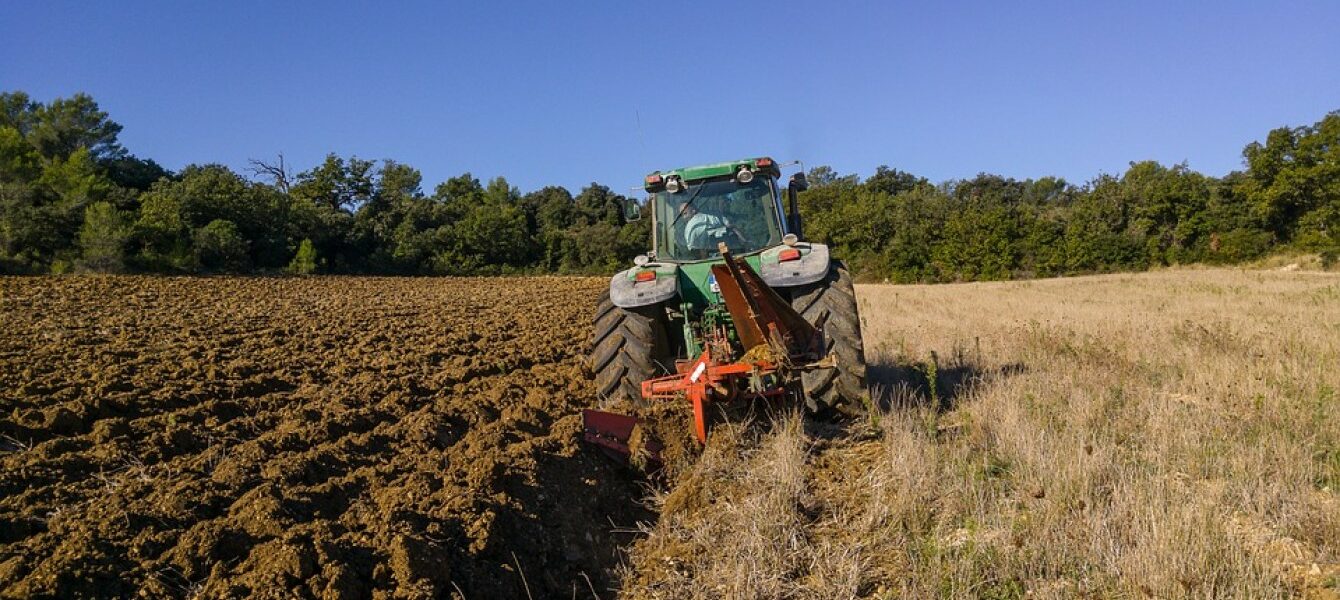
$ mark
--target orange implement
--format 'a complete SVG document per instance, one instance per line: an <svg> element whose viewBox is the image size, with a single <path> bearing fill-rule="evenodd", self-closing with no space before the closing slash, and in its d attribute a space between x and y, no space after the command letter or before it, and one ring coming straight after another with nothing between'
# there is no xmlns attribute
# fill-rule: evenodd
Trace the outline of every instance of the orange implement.
<svg viewBox="0 0 1340 600"><path fill-rule="evenodd" d="M644 381L641 386L643 399L676 399L682 395L692 403L694 415L694 433L700 443L707 442L705 404L715 398L729 399L738 391L734 384L735 379L742 376L761 376L775 372L777 366L766 361L719 364L713 361L709 351L704 351L700 357L678 374ZM758 391L755 395L769 396L782 393L783 389Z"/></svg>

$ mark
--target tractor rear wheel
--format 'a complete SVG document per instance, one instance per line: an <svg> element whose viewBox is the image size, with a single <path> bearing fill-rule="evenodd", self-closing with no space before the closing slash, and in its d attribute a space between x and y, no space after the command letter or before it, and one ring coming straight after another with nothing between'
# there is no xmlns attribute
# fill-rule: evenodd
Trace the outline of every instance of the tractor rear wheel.
<svg viewBox="0 0 1340 600"><path fill-rule="evenodd" d="M812 371L803 374L802 382L809 406L813 412L827 407L850 415L860 415L866 411L869 401L866 385L866 369L860 320L855 293L850 275L840 262L834 261L827 276L824 280L795 289L792 294L792 307L811 323L817 323L822 315L827 315L824 325L825 352L836 354L837 368Z"/></svg>
<svg viewBox="0 0 1340 600"><path fill-rule="evenodd" d="M602 398L641 402L641 383L645 380L667 374L674 363L670 341L667 334L665 312L661 305L632 308L620 308L613 304L607 291L601 298L596 309L590 355L588 363Z"/></svg>

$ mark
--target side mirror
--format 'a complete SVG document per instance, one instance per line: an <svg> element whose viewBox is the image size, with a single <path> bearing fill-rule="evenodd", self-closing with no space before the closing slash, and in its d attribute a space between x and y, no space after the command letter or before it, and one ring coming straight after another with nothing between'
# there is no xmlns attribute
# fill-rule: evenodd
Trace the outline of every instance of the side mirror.
<svg viewBox="0 0 1340 600"><path fill-rule="evenodd" d="M789 180L788 187L797 191L805 191L810 188L804 173L803 172L799 172L792 175Z"/></svg>
<svg viewBox="0 0 1340 600"><path fill-rule="evenodd" d="M624 216L626 221L630 222L639 221L641 218L641 202L633 198L629 198L624 201Z"/></svg>
<svg viewBox="0 0 1340 600"><path fill-rule="evenodd" d="M787 194L789 203L788 224L791 233L793 233L798 237L803 238L803 223L799 210L797 194L808 189L809 185L803 172L799 172L791 175L788 185Z"/></svg>

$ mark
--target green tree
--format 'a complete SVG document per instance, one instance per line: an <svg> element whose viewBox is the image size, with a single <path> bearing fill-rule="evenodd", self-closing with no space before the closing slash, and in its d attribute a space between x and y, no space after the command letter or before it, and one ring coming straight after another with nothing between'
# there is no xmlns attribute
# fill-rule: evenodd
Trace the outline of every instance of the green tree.
<svg viewBox="0 0 1340 600"><path fill-rule="evenodd" d="M197 261L204 269L212 271L243 272L249 267L247 243L234 223L223 219L216 219L194 232L194 245Z"/></svg>
<svg viewBox="0 0 1340 600"><path fill-rule="evenodd" d="M1329 114L1313 125L1294 128L1280 128L1270 132L1264 144L1253 142L1243 150L1248 169L1238 191L1252 204L1267 226L1281 241L1292 242L1297 238L1310 248L1334 243L1335 234L1327 215L1333 213L1340 204L1340 110ZM1323 211L1319 215L1305 219L1312 211Z"/></svg>
<svg viewBox="0 0 1340 600"><path fill-rule="evenodd" d="M298 249L293 259L286 268L289 273L303 275L311 274L315 272L317 268L317 256L315 248L310 239L304 239L300 244Z"/></svg>
<svg viewBox="0 0 1340 600"><path fill-rule="evenodd" d="M578 219L585 224L590 224L602 222L617 228L624 223L623 203L627 199L615 193L610 188L593 182L582 190L574 199L575 209Z"/></svg>
<svg viewBox="0 0 1340 600"><path fill-rule="evenodd" d="M19 92L0 92L0 128L13 128L24 137L31 129L39 104L31 100L27 93Z"/></svg>
<svg viewBox="0 0 1340 600"><path fill-rule="evenodd" d="M129 154L103 161L103 165L109 178L115 185L139 192L147 191L158 180L173 176L170 172L151 159L142 159Z"/></svg>
<svg viewBox="0 0 1340 600"><path fill-rule="evenodd" d="M1121 189L1121 180L1104 174L1096 179L1076 199L1069 212L1064 235L1066 272L1081 273L1148 267L1144 259L1144 238L1128 233L1130 208Z"/></svg>
<svg viewBox="0 0 1340 600"><path fill-rule="evenodd" d="M28 272L42 268L40 254L61 243L59 231L43 227L46 221L43 207L50 199L34 184L41 172L41 158L13 124L16 120L7 116L10 104L26 102L26 95L19 98L12 94L0 95L0 119L5 119L5 125L0 125L0 273L15 272Z"/></svg>
<svg viewBox="0 0 1340 600"><path fill-rule="evenodd" d="M95 161L113 160L123 156L125 151L117 139L122 127L111 119L88 94L79 93L68 99L58 98L49 103L32 105L32 115L28 139L44 157L51 159L68 157L78 150L86 150Z"/></svg>
<svg viewBox="0 0 1340 600"><path fill-rule="evenodd" d="M364 203L373 198L375 187L376 165L374 161L350 157L347 161L332 153L327 156L322 164L298 175L292 193L296 196L335 210L340 210L352 213Z"/></svg>
<svg viewBox="0 0 1340 600"><path fill-rule="evenodd" d="M86 206L109 200L115 206L133 204L133 193L120 188L108 179L100 160L119 156L122 150L115 139L121 128L109 119L88 96L80 94L69 100L58 99L46 105L33 101L22 92L0 94L0 270L39 273L59 261L63 269L80 257L78 242Z"/></svg>
<svg viewBox="0 0 1340 600"><path fill-rule="evenodd" d="M867 191L884 193L893 196L903 192L911 190L921 185L929 185L928 180L881 164L876 170L875 174L862 183Z"/></svg>
<svg viewBox="0 0 1340 600"><path fill-rule="evenodd" d="M833 169L825 164L811 169L807 172L807 180L812 188L820 188L835 185L854 186L859 183L859 178L856 174L840 175Z"/></svg>
<svg viewBox="0 0 1340 600"><path fill-rule="evenodd" d="M565 262L565 258L573 253L572 248L574 241L569 239L565 231L574 224L575 208L571 193L563 187L550 186L523 196L521 200L522 207L527 217L527 227L533 237L536 259L535 264L542 272L555 272L560 271Z"/></svg>
<svg viewBox="0 0 1340 600"><path fill-rule="evenodd" d="M85 206L115 197L117 189L100 174L87 151L80 149L67 158L44 161L35 177L31 169L33 155L14 142L12 131L8 134L0 133L0 160L4 160L4 174L0 179L0 230L0 246L10 270L43 271L56 259L68 264L78 257L76 244Z"/></svg>
<svg viewBox="0 0 1340 600"><path fill-rule="evenodd" d="M449 213L460 214L458 218L439 228L439 239L443 247L437 253L434 260L437 270L448 273L498 272L523 266L529 257L530 241L526 215L519 203L519 195L502 177L492 180L487 189L478 186L478 180L454 178L439 188L439 196L445 196Z"/></svg>
<svg viewBox="0 0 1340 600"><path fill-rule="evenodd" d="M123 267L124 248L129 232L126 221L113 205L107 202L97 202L86 207L79 235L79 245L82 251L79 267L98 272L120 272Z"/></svg>
<svg viewBox="0 0 1340 600"><path fill-rule="evenodd" d="M235 228L248 249L246 264L261 268L278 269L286 265L290 257L289 244L286 234L291 206L287 197L271 186L249 182L226 167L219 165L192 165L184 168L177 180L161 179L140 197L141 209L136 228L135 245L142 248L142 266L189 269L202 253L182 251L196 241L195 231L215 221L227 221ZM201 265L211 269L215 265Z"/></svg>
<svg viewBox="0 0 1340 600"><path fill-rule="evenodd" d="M1016 267L1018 259L1016 241L1021 238L1015 214L1009 207L997 205L984 207L974 207L953 211L945 223L941 239L932 252L933 258L944 279L957 280L997 280L1009 278Z"/></svg>
<svg viewBox="0 0 1340 600"><path fill-rule="evenodd" d="M1206 231L1205 214L1213 189L1213 180L1193 171L1184 163L1167 168L1151 160L1132 164L1120 181L1119 192L1125 205L1129 207L1129 225L1131 233L1144 239L1146 255L1151 263L1169 264L1202 260Z"/></svg>
<svg viewBox="0 0 1340 600"><path fill-rule="evenodd" d="M25 183L32 182L38 178L42 170L41 157L17 128L10 126L0 126L0 184L7 183Z"/></svg>
<svg viewBox="0 0 1340 600"><path fill-rule="evenodd" d="M81 214L85 205L107 199L115 190L114 184L107 179L87 149L79 148L67 156L54 158L47 161L36 183L52 192L58 209L66 213Z"/></svg>
<svg viewBox="0 0 1340 600"><path fill-rule="evenodd" d="M311 239L317 252L325 262L325 268L338 272L346 272L365 262L358 256L349 241L353 234L355 218L347 212L294 195L286 196L287 203L284 227L285 236L290 242L305 239Z"/></svg>
<svg viewBox="0 0 1340 600"><path fill-rule="evenodd" d="M157 271L190 270L196 266L194 254L191 249L190 225L183 216L182 197L176 188L180 183L161 181L140 197L140 209L138 218L132 227L131 244L138 249L134 257L139 268Z"/></svg>
<svg viewBox="0 0 1340 600"><path fill-rule="evenodd" d="M355 214L351 236L351 249L364 258L358 267L375 271L408 273L423 272L425 254L418 251L409 251L409 245L401 249L400 242L403 236L417 237L424 230L434 228L442 224L431 202L423 196L421 188L422 177L419 171L407 165L388 160L383 162L376 175L376 180L370 199L361 205Z"/></svg>

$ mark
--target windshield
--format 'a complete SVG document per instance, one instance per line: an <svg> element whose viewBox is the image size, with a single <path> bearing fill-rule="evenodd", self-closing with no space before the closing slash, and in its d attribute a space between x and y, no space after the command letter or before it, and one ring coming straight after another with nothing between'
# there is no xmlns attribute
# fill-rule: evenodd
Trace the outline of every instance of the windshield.
<svg viewBox="0 0 1340 600"><path fill-rule="evenodd" d="M748 184L740 184L731 179L702 182L690 185L679 193L659 192L654 196L658 258L672 260L696 260L718 256L718 242L725 242L731 253L742 254L779 244L782 236L770 178L758 176Z"/></svg>

